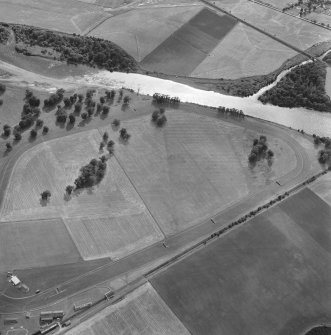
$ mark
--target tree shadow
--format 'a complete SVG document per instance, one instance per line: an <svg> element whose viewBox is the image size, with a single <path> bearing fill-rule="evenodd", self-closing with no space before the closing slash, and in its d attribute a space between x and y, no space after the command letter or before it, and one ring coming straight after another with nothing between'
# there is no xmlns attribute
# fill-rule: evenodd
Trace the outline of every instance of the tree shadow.
<svg viewBox="0 0 331 335"><path fill-rule="evenodd" d="M50 201L49 199L45 199L41 198L40 200L40 204L42 207L46 207L47 205Z"/></svg>
<svg viewBox="0 0 331 335"><path fill-rule="evenodd" d="M66 131L71 131L69 130L73 129L74 125L74 123L72 123L68 122L66 126Z"/></svg>
<svg viewBox="0 0 331 335"><path fill-rule="evenodd" d="M37 137L38 136L32 137L34 136L29 136L29 140L28 138L29 143L32 143L36 141Z"/></svg>
<svg viewBox="0 0 331 335"><path fill-rule="evenodd" d="M64 194L63 200L64 198L64 201L69 202L71 199L72 198L71 195L69 195L66 191Z"/></svg>
<svg viewBox="0 0 331 335"><path fill-rule="evenodd" d="M65 122L60 122L56 121L55 125L60 128L63 129L65 128Z"/></svg>
<svg viewBox="0 0 331 335"><path fill-rule="evenodd" d="M105 120L108 116L108 114L101 113L100 115L100 119Z"/></svg>

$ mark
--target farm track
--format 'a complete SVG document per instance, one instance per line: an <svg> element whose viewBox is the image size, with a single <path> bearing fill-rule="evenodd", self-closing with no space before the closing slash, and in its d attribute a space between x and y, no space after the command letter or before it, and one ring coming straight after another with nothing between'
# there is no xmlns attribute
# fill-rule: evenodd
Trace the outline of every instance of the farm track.
<svg viewBox="0 0 331 335"><path fill-rule="evenodd" d="M285 189L274 183L269 189L262 192L255 192L250 194L239 202L214 216L212 221L209 219L201 223L178 234L168 237L166 241L167 247L165 249L161 241L136 253L126 257L118 261L109 263L76 278L56 286L60 289L58 294L54 294L54 288L51 288L35 296L29 298L17 300L3 295L0 299L0 309L1 313L12 313L23 312L27 309L39 309L43 306L53 304L90 287L97 284L122 275L134 270L141 268L149 264L166 259L170 259L182 251L183 246L188 246L200 239L207 236L225 226L232 220L260 204L266 202L266 199L273 197ZM305 153L302 148L292 137L287 134L287 130L276 128L272 125L266 124L265 126L273 133L286 139L297 155L298 162L296 168L287 175L283 177L286 189L308 177L311 170ZM0 183L1 193L0 193L2 199L4 190L16 161L23 152L36 144L27 143L18 150L2 167L4 173ZM248 118L247 122L249 126L259 132L261 124L253 119ZM53 134L53 138L60 137L62 134ZM77 130L83 132L86 128ZM97 127L93 124L91 128ZM211 115L216 113L210 112Z"/></svg>
<svg viewBox="0 0 331 335"><path fill-rule="evenodd" d="M252 28L268 37L273 39L278 42L295 51L313 60L316 60L315 57L306 52L279 38L274 35L269 33L262 29L261 29L254 25L248 22L247 21L236 16L216 5L206 0L199 0L203 3L217 11L221 12L224 14L226 14L244 24L251 28Z"/></svg>

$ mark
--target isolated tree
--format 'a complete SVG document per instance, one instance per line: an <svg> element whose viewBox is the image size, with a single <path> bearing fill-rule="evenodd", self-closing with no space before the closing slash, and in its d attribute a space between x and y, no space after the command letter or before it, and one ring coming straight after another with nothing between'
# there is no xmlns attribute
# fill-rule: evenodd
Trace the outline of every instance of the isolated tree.
<svg viewBox="0 0 331 335"><path fill-rule="evenodd" d="M112 123L113 126L115 127L119 127L120 125L120 121L118 119L114 119Z"/></svg>
<svg viewBox="0 0 331 335"><path fill-rule="evenodd" d="M46 190L42 192L41 195L42 200L48 200L51 196L51 192L48 190Z"/></svg>
<svg viewBox="0 0 331 335"><path fill-rule="evenodd" d="M34 129L33 128L30 132L30 137L32 138L36 138L37 134L37 131Z"/></svg>
<svg viewBox="0 0 331 335"><path fill-rule="evenodd" d="M67 187L66 185L66 192L69 196L71 194L74 188L72 185L68 185Z"/></svg>
<svg viewBox="0 0 331 335"><path fill-rule="evenodd" d="M6 86L4 84L0 83L0 95L2 95L6 90Z"/></svg>
<svg viewBox="0 0 331 335"><path fill-rule="evenodd" d="M102 109L103 113L104 115L105 113L105 115L109 113L110 109L109 107L110 106L104 105Z"/></svg>
<svg viewBox="0 0 331 335"><path fill-rule="evenodd" d="M6 123L3 127L3 135L6 137L10 136L11 130L10 126L7 124Z"/></svg>
<svg viewBox="0 0 331 335"><path fill-rule="evenodd" d="M152 117L151 118L152 122L156 122L160 114L161 113L157 110L155 110L154 112L153 110Z"/></svg>
<svg viewBox="0 0 331 335"><path fill-rule="evenodd" d="M104 142L100 142L99 149L99 151L102 151L105 146L105 143Z"/></svg>
<svg viewBox="0 0 331 335"><path fill-rule="evenodd" d="M36 121L36 126L37 128L41 128L43 126L44 122L43 120L39 119Z"/></svg>
<svg viewBox="0 0 331 335"><path fill-rule="evenodd" d="M29 89L26 89L25 94L25 98L23 99L27 101L33 96L33 92Z"/></svg>
<svg viewBox="0 0 331 335"><path fill-rule="evenodd" d="M80 102L78 102L75 104L74 111L76 114L80 114L80 113L82 109L82 103Z"/></svg>
<svg viewBox="0 0 331 335"><path fill-rule="evenodd" d="M85 120L86 120L88 116L89 115L85 112L81 114L82 119Z"/></svg>
<svg viewBox="0 0 331 335"><path fill-rule="evenodd" d="M107 157L104 155L100 157L100 161L103 163L105 163L107 161Z"/></svg>
<svg viewBox="0 0 331 335"><path fill-rule="evenodd" d="M97 113L100 113L102 109L102 104L101 103L97 103L97 109L96 107Z"/></svg>
<svg viewBox="0 0 331 335"><path fill-rule="evenodd" d="M46 126L44 126L43 129L42 133L45 134L47 134L49 130L50 129Z"/></svg>
<svg viewBox="0 0 331 335"><path fill-rule="evenodd" d="M70 124L74 124L76 120L75 116L72 114L70 114L69 117L69 122Z"/></svg>
<svg viewBox="0 0 331 335"><path fill-rule="evenodd" d="M78 101L81 102L83 101L84 97L84 95L82 94L78 94Z"/></svg>
<svg viewBox="0 0 331 335"><path fill-rule="evenodd" d="M164 114L162 115L157 119L156 124L158 127L163 127L167 121L167 119L165 115Z"/></svg>
<svg viewBox="0 0 331 335"><path fill-rule="evenodd" d="M21 133L17 132L16 132L14 136L14 138L16 141L20 141L22 138L22 137Z"/></svg>
<svg viewBox="0 0 331 335"><path fill-rule="evenodd" d="M3 100L1 98L0 100L0 106L4 105L3 104Z"/></svg>
<svg viewBox="0 0 331 335"><path fill-rule="evenodd" d="M94 113L94 107L89 107L87 110L88 116L91 117L92 117L92 116Z"/></svg>
<svg viewBox="0 0 331 335"><path fill-rule="evenodd" d="M104 132L103 137L103 141L106 142L108 141L109 136L108 132Z"/></svg>
<svg viewBox="0 0 331 335"><path fill-rule="evenodd" d="M100 97L100 103L103 104L105 103L105 98L104 97Z"/></svg>
<svg viewBox="0 0 331 335"><path fill-rule="evenodd" d="M123 103L127 105L127 103L128 105L131 99L128 95L126 95L123 100Z"/></svg>
<svg viewBox="0 0 331 335"><path fill-rule="evenodd" d="M8 152L12 150L12 146L11 143L7 142L6 145L6 151Z"/></svg>

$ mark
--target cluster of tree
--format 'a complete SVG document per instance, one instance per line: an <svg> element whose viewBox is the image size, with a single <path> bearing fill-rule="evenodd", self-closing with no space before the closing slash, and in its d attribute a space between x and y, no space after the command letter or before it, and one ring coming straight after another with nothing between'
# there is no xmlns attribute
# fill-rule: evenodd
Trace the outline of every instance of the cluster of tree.
<svg viewBox="0 0 331 335"><path fill-rule="evenodd" d="M262 135L261 135L259 139L254 139L253 141L253 145L250 153L248 157L248 159L250 163L255 163L260 160L265 158L269 161L271 161L274 155L275 154L271 151L273 150L268 149L267 140L266 136Z"/></svg>
<svg viewBox="0 0 331 335"><path fill-rule="evenodd" d="M6 27L4 25L0 25L0 43L4 44L7 43L8 40L10 36L10 30Z"/></svg>
<svg viewBox="0 0 331 335"><path fill-rule="evenodd" d="M89 187L93 186L97 184L101 181L105 174L107 165L105 160L107 160L105 156L102 156L99 160L97 159L92 159L89 164L86 165L81 168L79 177L74 181L74 183L77 189Z"/></svg>
<svg viewBox="0 0 331 335"><path fill-rule="evenodd" d="M115 142L111 140L108 141L109 137L109 136L108 132L104 132L103 136L102 141L100 144L99 148L100 152L106 146L108 151L110 155L112 155L114 154L114 150Z"/></svg>
<svg viewBox="0 0 331 335"><path fill-rule="evenodd" d="M114 100L116 93L116 91L114 90L108 91L108 90L105 92L107 100Z"/></svg>
<svg viewBox="0 0 331 335"><path fill-rule="evenodd" d="M168 104L177 105L180 103L180 99L177 97L171 97L168 95L161 94L157 93L154 93L153 96L153 102L159 104Z"/></svg>
<svg viewBox="0 0 331 335"><path fill-rule="evenodd" d="M60 33L44 30L32 27L16 25L11 25L18 42L22 42L30 46L37 45L44 48L51 48L60 54L60 60L70 62L68 63L85 64L91 66L97 66L112 71L123 71L127 72L136 70L137 66L136 61L123 50L121 48L109 41L90 36L80 36L75 34L71 35L64 35Z"/></svg>
<svg viewBox="0 0 331 335"><path fill-rule="evenodd" d="M276 86L264 93L259 99L263 103L270 103L282 107L303 107L320 111L331 111L331 98L325 93L326 66L322 62L316 61L314 62L305 64L297 67L290 72L283 78L280 81Z"/></svg>
<svg viewBox="0 0 331 335"><path fill-rule="evenodd" d="M32 126L35 120L39 117L41 112L39 107L40 103L40 99L39 99L35 96L31 90L27 89L25 93L25 104L23 105L23 109L21 115L21 120L19 123L20 132Z"/></svg>
<svg viewBox="0 0 331 335"><path fill-rule="evenodd" d="M44 100L44 106L47 107L53 107L58 104L63 100L65 90L61 88L62 89L59 89L47 99Z"/></svg>
<svg viewBox="0 0 331 335"><path fill-rule="evenodd" d="M166 124L167 120L166 116L165 115L165 109L163 108L158 109L160 110L155 110L152 114L151 120L155 125L159 127L163 127Z"/></svg>
<svg viewBox="0 0 331 335"><path fill-rule="evenodd" d="M225 115L240 119L244 119L245 115L242 110L239 110L235 108L226 108L221 106L217 108L218 112L224 115Z"/></svg>
<svg viewBox="0 0 331 335"><path fill-rule="evenodd" d="M2 136L7 137L9 137L11 133L11 127L7 124L6 123L3 127L3 132Z"/></svg>

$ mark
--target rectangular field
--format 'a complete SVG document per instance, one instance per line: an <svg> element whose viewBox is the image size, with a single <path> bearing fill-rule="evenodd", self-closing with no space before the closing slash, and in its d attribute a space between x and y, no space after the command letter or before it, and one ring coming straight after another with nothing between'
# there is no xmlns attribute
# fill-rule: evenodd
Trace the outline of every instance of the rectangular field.
<svg viewBox="0 0 331 335"><path fill-rule="evenodd" d="M126 296L124 300L117 304L109 307L100 312L92 318L82 323L73 329L69 330L68 335L109 335L130 334L141 335L145 334L152 335L189 335L189 333L173 313L161 299L149 283L147 283Z"/></svg>
<svg viewBox="0 0 331 335"><path fill-rule="evenodd" d="M145 69L152 71L157 71L170 74L189 75L209 54L217 45L236 25L237 21L227 15L221 16L205 8L179 29L173 33L170 37L144 58L141 64Z"/></svg>
<svg viewBox="0 0 331 335"><path fill-rule="evenodd" d="M309 188L316 194L329 204L331 207L331 177L330 173L327 174L319 178L313 183L309 185Z"/></svg>
<svg viewBox="0 0 331 335"><path fill-rule="evenodd" d="M331 240L330 221L326 221L331 209L320 199L310 191L305 190L290 198L278 206L260 215L240 228L232 231L193 255L176 264L152 279L152 285L172 310L192 334L215 334L280 335L300 334L315 324L327 322L331 309L331 290L330 286L331 274L331 255L325 246L325 240ZM313 233L311 226L318 226L319 234ZM306 215L310 208L312 215Z"/></svg>
<svg viewBox="0 0 331 335"><path fill-rule="evenodd" d="M77 249L70 236L62 220L57 218L56 220L39 220L24 222L12 222L0 224L0 271L7 271L15 269L21 269L33 267L46 266L61 264L74 263L82 260Z"/></svg>

